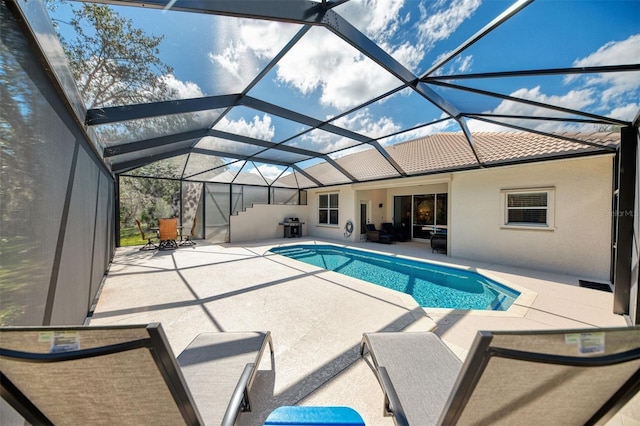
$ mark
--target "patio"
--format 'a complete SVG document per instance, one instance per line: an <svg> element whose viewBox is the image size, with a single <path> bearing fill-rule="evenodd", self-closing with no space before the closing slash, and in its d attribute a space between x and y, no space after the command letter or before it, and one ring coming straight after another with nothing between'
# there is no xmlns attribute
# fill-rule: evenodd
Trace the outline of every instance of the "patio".
<svg viewBox="0 0 640 426"><path fill-rule="evenodd" d="M96 325L161 322L167 334L174 353L180 353L198 333L208 331L271 330L274 342L276 367L273 373L265 359L253 388L253 412L241 414L239 424L260 425L273 409L282 405L347 405L357 410L368 425L392 425L393 420L382 416L382 392L369 366L357 357L362 332L387 330L400 331L434 330L463 359L477 330L579 328L615 326L626 326L624 318L611 313L613 294L579 287L576 277L467 261L433 253L422 243L403 243L384 245L364 242L350 245L358 248L443 262L471 268L525 291L527 295L515 302L519 305L505 313L489 312L459 312L440 309L423 309L409 296L269 253L269 249L276 245L296 243L340 243L306 238L294 240L264 240L248 244L209 244L200 240L195 247L165 252L143 252L134 247L118 248L88 323ZM609 424L626 425L640 421L640 402L638 396Z"/></svg>

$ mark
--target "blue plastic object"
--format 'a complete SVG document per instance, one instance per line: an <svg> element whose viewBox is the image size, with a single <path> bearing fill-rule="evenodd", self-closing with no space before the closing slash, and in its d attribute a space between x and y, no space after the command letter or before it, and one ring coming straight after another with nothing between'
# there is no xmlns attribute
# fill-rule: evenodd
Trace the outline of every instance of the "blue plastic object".
<svg viewBox="0 0 640 426"><path fill-rule="evenodd" d="M302 406L282 406L273 411L266 420L264 424L266 426L286 425L291 426L295 425L304 426L337 425L350 426L365 426L363 419L355 410L349 407L324 407Z"/></svg>

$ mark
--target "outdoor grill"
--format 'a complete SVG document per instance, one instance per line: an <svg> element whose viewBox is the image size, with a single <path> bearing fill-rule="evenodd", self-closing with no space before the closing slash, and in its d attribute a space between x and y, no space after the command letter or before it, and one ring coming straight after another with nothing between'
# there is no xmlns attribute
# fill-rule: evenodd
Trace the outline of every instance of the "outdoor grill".
<svg viewBox="0 0 640 426"><path fill-rule="evenodd" d="M301 227L303 223L298 220L300 218L290 217L285 219L279 224L283 225L284 231L284 238L301 237Z"/></svg>

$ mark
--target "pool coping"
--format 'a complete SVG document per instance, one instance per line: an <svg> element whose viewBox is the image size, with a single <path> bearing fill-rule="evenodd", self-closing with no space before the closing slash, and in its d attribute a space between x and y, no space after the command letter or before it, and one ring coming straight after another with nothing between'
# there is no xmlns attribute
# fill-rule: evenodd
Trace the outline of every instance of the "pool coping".
<svg viewBox="0 0 640 426"><path fill-rule="evenodd" d="M477 273L512 289L520 293L507 311L441 308L423 307L409 294L380 285L325 269L317 266L308 264L268 250L265 254L277 255L309 266L324 271L338 274L364 283L371 284L408 297L415 301L415 303L423 309L427 315L431 314L446 315L450 314L459 315L465 315L499 317L511 318L518 317L525 317L532 306L537 296L537 293L529 289L514 283L498 275L487 269L469 266L465 267L448 262L398 254L392 254L367 248L359 247L347 244L341 244L330 242L324 242L320 243L314 242L286 242L288 243L277 244L273 247L282 247L300 245L326 245L344 248L386 256L433 264Z"/></svg>

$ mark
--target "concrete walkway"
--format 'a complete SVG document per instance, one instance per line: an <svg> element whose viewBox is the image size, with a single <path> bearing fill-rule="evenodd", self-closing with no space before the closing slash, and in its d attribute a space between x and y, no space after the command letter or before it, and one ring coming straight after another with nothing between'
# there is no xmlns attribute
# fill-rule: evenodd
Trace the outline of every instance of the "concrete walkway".
<svg viewBox="0 0 640 426"><path fill-rule="evenodd" d="M476 270L516 288L526 294L507 312L456 311L437 309L423 309L408 295L308 265L268 252L272 246L300 243L340 243L303 238L292 240L267 240L246 244L209 244L200 240L196 246L170 251L143 252L134 247L118 249L90 321L91 325L126 324L161 322L175 354L179 354L198 333L209 331L270 330L274 339L276 368L270 371L266 356L253 387L253 412L240 415L241 425L260 425L274 408L284 405L347 405L357 410L369 425L393 425L393 420L382 416L383 395L374 375L366 363L357 357L362 332L434 330L463 359L478 330L578 328L627 325L622 317L612 314L613 294L579 287L577 277L471 262L431 253L427 245L418 243L398 243L391 245L360 243L351 245L358 248L447 263ZM640 424L640 405L634 401L610 424L627 425Z"/></svg>

